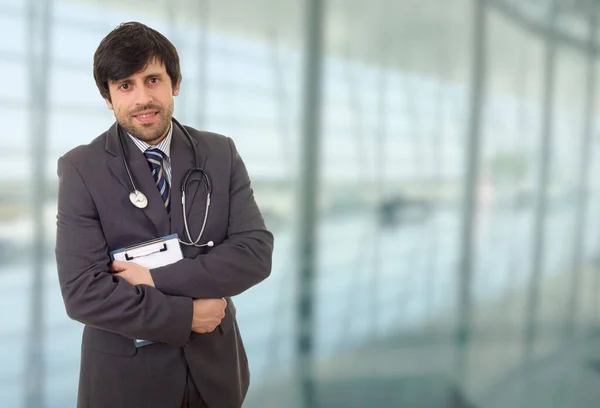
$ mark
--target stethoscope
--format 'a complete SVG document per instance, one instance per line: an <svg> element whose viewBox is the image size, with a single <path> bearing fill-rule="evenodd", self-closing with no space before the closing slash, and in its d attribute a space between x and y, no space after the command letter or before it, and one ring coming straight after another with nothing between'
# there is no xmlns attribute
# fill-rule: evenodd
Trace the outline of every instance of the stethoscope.
<svg viewBox="0 0 600 408"><path fill-rule="evenodd" d="M199 167L199 154L196 146L191 136L185 127L180 124L174 117L171 121L182 131L188 140L194 151L195 168L188 170L184 176L181 187L182 209L184 225L188 241L178 240L184 245L197 247L214 246L213 240L203 244L198 244L204 232L207 221L211 199L212 187L210 178L207 172ZM205 187L207 192L205 214L200 232L196 240L192 240L188 224L186 212L186 188L189 182L194 181L200 181ZM129 195L129 199L134 206L140 209L146 208L148 204L148 199L141 191L137 189L134 179L126 159L124 146L122 138L122 131L120 126L117 122L118 136L123 162L132 186L133 190ZM192 178L192 176L199 173L200 178Z"/></svg>

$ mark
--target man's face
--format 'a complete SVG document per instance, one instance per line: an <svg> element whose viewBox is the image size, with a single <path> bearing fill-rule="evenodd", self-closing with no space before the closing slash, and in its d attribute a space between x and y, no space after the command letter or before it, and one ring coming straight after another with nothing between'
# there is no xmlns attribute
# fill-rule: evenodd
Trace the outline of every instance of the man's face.
<svg viewBox="0 0 600 408"><path fill-rule="evenodd" d="M127 78L116 81L109 81L109 90L112 101L105 100L109 109L113 110L117 121L125 130L133 136L150 144L158 144L166 134L169 128L173 112L173 97L179 95L179 84L174 88L163 64L154 60L149 62L143 70L134 74Z"/></svg>

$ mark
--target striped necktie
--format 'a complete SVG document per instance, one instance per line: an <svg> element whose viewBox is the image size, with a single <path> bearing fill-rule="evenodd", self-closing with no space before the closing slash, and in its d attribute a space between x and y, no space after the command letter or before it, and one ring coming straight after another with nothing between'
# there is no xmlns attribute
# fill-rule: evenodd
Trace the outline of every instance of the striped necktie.
<svg viewBox="0 0 600 408"><path fill-rule="evenodd" d="M149 148L144 153L150 167L154 179L167 211L170 215L170 190L162 164L165 157L165 155L159 148Z"/></svg>

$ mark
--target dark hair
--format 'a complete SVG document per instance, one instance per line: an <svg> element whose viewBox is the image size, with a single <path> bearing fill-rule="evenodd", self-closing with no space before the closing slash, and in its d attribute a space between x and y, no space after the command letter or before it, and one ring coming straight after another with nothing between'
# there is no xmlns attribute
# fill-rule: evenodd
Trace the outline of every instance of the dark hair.
<svg viewBox="0 0 600 408"><path fill-rule="evenodd" d="M96 84L102 96L111 101L108 82L122 79L142 70L150 62L154 59L164 64L174 88L180 83L181 77L179 58L176 48L167 38L155 30L139 22L129 22L121 24L110 32L100 43L94 55L93 72Z"/></svg>

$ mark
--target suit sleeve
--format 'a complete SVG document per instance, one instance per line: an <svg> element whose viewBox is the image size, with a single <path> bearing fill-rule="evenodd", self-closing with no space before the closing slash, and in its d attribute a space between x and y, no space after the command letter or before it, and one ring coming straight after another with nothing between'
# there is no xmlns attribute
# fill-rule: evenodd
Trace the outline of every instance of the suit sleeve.
<svg viewBox="0 0 600 408"><path fill-rule="evenodd" d="M108 267L109 261L108 248L98 213L90 193L81 175L75 166L64 157L58 160L59 185L56 247L55 251L60 286L67 314L71 318L87 325L116 333L131 338L145 339L177 346L184 345L189 338L193 312L192 299L166 295L155 289L144 285L133 286L123 279L115 277L110 273Z"/></svg>
<svg viewBox="0 0 600 408"><path fill-rule="evenodd" d="M274 239L272 233L267 230L262 216L255 200L247 170L232 140L228 138L232 159L231 163L229 201L229 219L226 239L209 252L193 258L186 258L172 264L150 270L157 289L166 294L184 296L195 298L214 298L236 296L268 277L271 271Z"/></svg>

